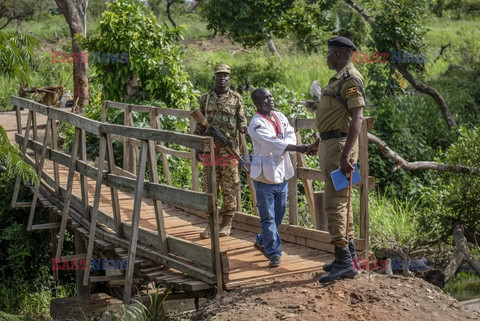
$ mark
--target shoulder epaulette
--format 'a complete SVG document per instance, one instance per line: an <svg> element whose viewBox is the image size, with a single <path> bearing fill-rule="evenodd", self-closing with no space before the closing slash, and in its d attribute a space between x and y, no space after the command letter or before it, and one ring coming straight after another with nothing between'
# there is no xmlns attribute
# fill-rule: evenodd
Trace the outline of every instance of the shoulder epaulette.
<svg viewBox="0 0 480 321"><path fill-rule="evenodd" d="M343 98L341 95L341 91L344 84L347 80L353 79L357 84L359 86L365 102L365 106L367 104L367 100L364 88L361 81L357 77L353 76L351 76L348 70L345 70L342 76L342 78L339 84L337 93L335 94L324 93L324 95L330 96L333 97L339 101L348 109L348 107L347 102Z"/></svg>

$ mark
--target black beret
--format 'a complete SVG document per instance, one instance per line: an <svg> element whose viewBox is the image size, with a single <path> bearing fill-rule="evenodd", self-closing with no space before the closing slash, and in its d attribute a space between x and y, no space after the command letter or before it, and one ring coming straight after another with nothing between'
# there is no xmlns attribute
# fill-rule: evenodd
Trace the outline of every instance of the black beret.
<svg viewBox="0 0 480 321"><path fill-rule="evenodd" d="M328 41L328 47L342 47L349 48L352 50L356 50L356 48L353 42L347 38L339 36L337 36L330 38Z"/></svg>

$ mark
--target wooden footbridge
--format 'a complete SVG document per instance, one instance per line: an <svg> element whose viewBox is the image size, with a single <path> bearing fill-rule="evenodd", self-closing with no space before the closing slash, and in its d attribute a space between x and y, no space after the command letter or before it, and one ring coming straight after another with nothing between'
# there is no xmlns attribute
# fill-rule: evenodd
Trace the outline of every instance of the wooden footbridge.
<svg viewBox="0 0 480 321"><path fill-rule="evenodd" d="M146 281L165 285L178 293L197 294L203 291L219 292L259 280L285 275L319 270L325 262L332 260L333 247L329 243L325 216L322 209L323 193L313 191L312 180L323 181L324 177L320 170L307 167L305 157L299 154L292 156L296 174L289 183L289 221L280 227L284 253L281 267L271 269L262 254L253 248L254 237L260 230L259 217L254 213L236 212L231 236L219 238L217 197L214 165L208 168L208 192L199 191L198 165L195 157L194 148L207 152L214 149L213 139L161 129L160 117L172 117L183 118L189 122L191 134L195 124L188 111L108 102L103 102L101 122L92 120L65 110L46 106L27 99L11 97L17 113L17 132L15 138L26 161L35 167L42 183L33 187L33 200L29 202L18 202L19 179L16 183L12 206L31 207L28 230L50 229L56 258L72 261L100 257L107 259L128 259L128 269L116 275L91 275L89 268L76 274L79 294L92 282L119 281L123 286L123 301L129 303L135 288ZM355 244L364 257L368 248L368 191L373 185L372 179L364 179L360 185L360 232ZM171 179L176 173L167 160L172 157L191 161L192 186L174 187ZM315 229L298 226L297 201L297 179L302 181ZM363 177L368 177L367 131L371 125L371 119L366 119L360 137L360 170ZM67 124L75 129L70 151L59 149L58 126ZM75 254L66 255L63 247L67 228L76 234ZM133 128L133 112L150 114L150 128ZM108 124L106 111L111 108L123 110L124 125ZM314 129L314 119L290 119L300 139L300 130ZM213 231L211 239L201 239L198 234L205 227L207 214L212 217ZM87 139L98 143L98 158L87 159ZM123 164L118 164L114 158L113 144L123 144ZM49 218L34 217L39 203L50 210ZM254 189L248 176L248 186L242 186L241 193L250 193ZM241 136L242 153L248 154L245 137ZM161 161L163 173L156 171ZM40 115L45 122L39 122Z"/></svg>

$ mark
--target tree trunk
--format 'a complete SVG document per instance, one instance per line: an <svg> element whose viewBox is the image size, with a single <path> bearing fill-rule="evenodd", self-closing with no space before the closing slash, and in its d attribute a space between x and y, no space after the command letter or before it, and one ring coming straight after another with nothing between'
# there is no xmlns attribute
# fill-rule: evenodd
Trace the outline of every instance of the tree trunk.
<svg viewBox="0 0 480 321"><path fill-rule="evenodd" d="M72 53L79 53L79 57L82 51L79 43L74 40L74 35L79 33L85 36L86 34L86 9L88 5L88 0L54 0L64 16L69 26L72 38ZM88 62L82 63L80 58L77 63L73 63L74 102L73 110L78 113L83 113L83 106L89 103L88 82Z"/></svg>
<svg viewBox="0 0 480 321"><path fill-rule="evenodd" d="M270 39L267 40L267 45L271 53L277 55L275 56L280 57L280 55L275 46L274 42Z"/></svg>

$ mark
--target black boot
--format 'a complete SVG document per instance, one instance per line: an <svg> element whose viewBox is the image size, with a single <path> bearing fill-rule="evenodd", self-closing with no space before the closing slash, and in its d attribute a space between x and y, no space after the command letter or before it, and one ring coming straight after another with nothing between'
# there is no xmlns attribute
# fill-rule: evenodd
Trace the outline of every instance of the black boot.
<svg viewBox="0 0 480 321"><path fill-rule="evenodd" d="M353 269L360 270L360 266L359 261L356 250L355 248L353 239L352 238L349 242L348 246L351 256Z"/></svg>
<svg viewBox="0 0 480 321"><path fill-rule="evenodd" d="M358 271L359 269L359 263L356 251L353 240L352 238L349 242L348 246L354 266ZM331 271L334 265L335 261L335 260L330 263L323 266L323 270L327 272Z"/></svg>
<svg viewBox="0 0 480 321"><path fill-rule="evenodd" d="M335 246L335 262L333 267L330 272L322 276L319 280L322 283L326 283L331 282L345 278L352 278L359 274L357 270L352 268L352 258L348 246L340 247Z"/></svg>

